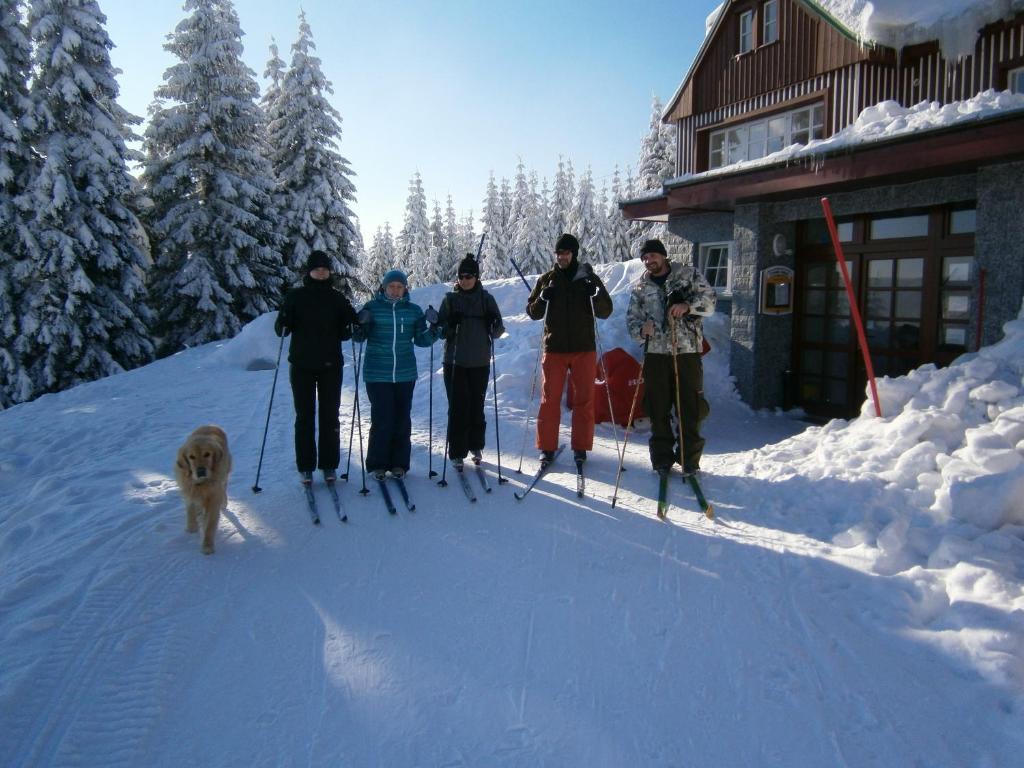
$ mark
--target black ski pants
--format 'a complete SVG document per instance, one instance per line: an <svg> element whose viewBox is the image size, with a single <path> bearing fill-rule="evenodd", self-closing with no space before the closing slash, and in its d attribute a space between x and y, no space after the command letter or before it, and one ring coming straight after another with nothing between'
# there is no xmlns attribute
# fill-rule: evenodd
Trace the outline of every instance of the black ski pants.
<svg viewBox="0 0 1024 768"><path fill-rule="evenodd" d="M448 399L448 458L453 459L464 459L470 450L483 450L486 430L485 403L490 366L474 367L454 366L450 364L444 364L444 382Z"/></svg>
<svg viewBox="0 0 1024 768"><path fill-rule="evenodd" d="M290 377L295 413L294 443L297 469L301 472L314 470L318 468L332 470L338 468L340 461L340 425L339 414L342 379L342 368L335 367L313 370L290 365ZM318 420L319 440L315 439L315 429ZM315 413L319 401L319 420Z"/></svg>
<svg viewBox="0 0 1024 768"><path fill-rule="evenodd" d="M366 459L367 471L401 469L409 471L411 455L411 410L415 381L393 383L367 382L365 388L371 404L371 422Z"/></svg>
<svg viewBox="0 0 1024 768"><path fill-rule="evenodd" d="M649 449L652 467L669 467L679 460L678 433L673 425L672 415L676 407L676 371L671 354L647 354L644 363L644 405L651 422L651 436L649 440ZM675 356L678 369L683 440L682 455L684 471L698 470L705 442L700 432L700 425L709 412L709 406L704 397L702 360L698 353L683 353Z"/></svg>

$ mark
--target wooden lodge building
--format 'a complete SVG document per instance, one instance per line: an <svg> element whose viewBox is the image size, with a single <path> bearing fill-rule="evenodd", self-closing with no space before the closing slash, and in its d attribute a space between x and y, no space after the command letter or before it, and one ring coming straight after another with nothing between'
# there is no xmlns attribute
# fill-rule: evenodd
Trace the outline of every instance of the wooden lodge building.
<svg viewBox="0 0 1024 768"><path fill-rule="evenodd" d="M1000 339L1002 324L1018 315L1024 293L1024 110L997 110L992 116L884 139L850 143L799 158L728 168L734 162L759 159L793 144L827 138L851 124L865 108L890 99L907 108L924 101L959 102L990 89L1024 92L1024 13L993 19L978 31L974 55L946 62L936 41L895 49L863 40L811 0L726 0L683 82L662 115L677 126L677 175L656 195L621 203L626 218L667 221L666 243L673 258L697 263L721 293L720 307L731 314L731 369L743 400L755 408L800 406L814 418L855 416L865 398L866 377L820 199L829 197L865 326L876 375L900 375L924 363L948 364L957 356Z"/></svg>

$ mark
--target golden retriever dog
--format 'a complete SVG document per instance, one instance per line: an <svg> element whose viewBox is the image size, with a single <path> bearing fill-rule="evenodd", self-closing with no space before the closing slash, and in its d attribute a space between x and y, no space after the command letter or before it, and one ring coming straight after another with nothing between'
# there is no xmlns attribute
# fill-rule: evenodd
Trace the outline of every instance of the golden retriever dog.
<svg viewBox="0 0 1024 768"><path fill-rule="evenodd" d="M178 450L175 471L177 482L186 506L186 532L193 533L198 531L198 517L202 514L203 520L202 552L211 555L214 551L214 541L221 510L227 507L227 487L232 461L225 432L218 426L206 425L195 429Z"/></svg>

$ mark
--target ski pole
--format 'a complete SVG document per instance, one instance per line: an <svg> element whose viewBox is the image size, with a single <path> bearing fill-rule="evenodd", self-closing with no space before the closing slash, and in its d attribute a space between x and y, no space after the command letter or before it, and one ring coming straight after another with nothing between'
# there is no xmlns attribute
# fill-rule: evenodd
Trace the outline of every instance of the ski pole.
<svg viewBox="0 0 1024 768"><path fill-rule="evenodd" d="M492 372L494 413L495 437L497 455L498 477L499 486L510 481L502 476L499 421L497 395L496 361L495 354L495 340L491 337L491 364Z"/></svg>
<svg viewBox="0 0 1024 768"><path fill-rule="evenodd" d="M448 399L448 410L446 424L446 436L444 452L442 460L443 464L442 475L441 480L437 484L442 487L447 487L446 474L451 425L452 397L452 391L455 385L456 363L459 330L461 326L461 322L455 326L454 332L452 361L450 371L450 379L449 384L446 388Z"/></svg>
<svg viewBox="0 0 1024 768"><path fill-rule="evenodd" d="M518 275L524 284L528 292L532 293L532 289L526 279L521 270L513 258L510 255L508 258Z"/></svg>
<svg viewBox="0 0 1024 768"><path fill-rule="evenodd" d="M604 360L604 354L602 346L594 304L594 296L590 296L590 300L594 324L595 336L598 358L600 364L608 401L609 413L611 418L612 426L616 447L616 452L619 453L619 442L617 432L617 426L610 391L610 385Z"/></svg>
<svg viewBox="0 0 1024 768"><path fill-rule="evenodd" d="M619 458L619 465L617 470L615 486L611 503L613 509L617 501L617 494L624 466L624 458L629 435L629 430L632 425L639 392L644 383L645 378L644 376L646 360L650 337L645 337L639 379L635 388L622 444L622 451Z"/></svg>
<svg viewBox="0 0 1024 768"><path fill-rule="evenodd" d="M340 475L341 479L347 481L349 477L349 473L351 462L353 440L355 429L355 414L356 414L354 398L352 410L350 416L350 434L348 444L345 472ZM359 365L356 355L356 344L354 338L351 343L352 351L352 361L356 382L355 386L358 388Z"/></svg>
<svg viewBox="0 0 1024 768"><path fill-rule="evenodd" d="M430 351L429 390L429 406L428 449L428 478L434 478L437 474L432 468L433 428L433 402L434 353L434 347L431 343Z"/></svg>
<svg viewBox="0 0 1024 768"><path fill-rule="evenodd" d="M541 335L542 337L541 342L538 346L538 352L535 364L531 389L531 395L529 408L527 412L527 420L524 427L522 443L517 474L521 474L526 442L529 431L530 422L532 418L533 405L535 398L537 386L537 377L543 346L543 330L546 319L549 304L545 303L545 310L543 319Z"/></svg>
<svg viewBox="0 0 1024 768"><path fill-rule="evenodd" d="M363 350L363 343L361 342L359 346L359 352L355 380L355 388L354 392L355 396L355 417L358 424L361 475L362 481L362 487L359 493L364 496L369 494L369 490L366 485L365 461L364 456L363 437L360 407L359 388L359 373L361 369L361 361Z"/></svg>
<svg viewBox="0 0 1024 768"><path fill-rule="evenodd" d="M264 432L261 444L261 448L255 482L251 489L255 493L259 493L263 490L259 485L259 480L267 435L278 375L284 340L283 333L280 338L279 347L276 360L273 379Z"/></svg>
<svg viewBox="0 0 1024 768"><path fill-rule="evenodd" d="M672 354L676 395L676 410L679 440L679 463L682 470L681 480L685 486L686 480L684 454L683 416L681 406L681 397L678 358L677 341L676 320L669 315L671 326Z"/></svg>

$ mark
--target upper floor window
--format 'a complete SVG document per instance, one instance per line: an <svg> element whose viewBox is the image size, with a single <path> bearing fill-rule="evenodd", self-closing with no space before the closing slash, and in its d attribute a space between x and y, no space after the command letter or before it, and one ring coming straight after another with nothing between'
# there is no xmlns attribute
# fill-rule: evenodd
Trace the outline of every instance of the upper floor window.
<svg viewBox="0 0 1024 768"><path fill-rule="evenodd" d="M1008 88L1011 92L1016 93L1024 94L1024 67L1011 70L1008 74Z"/></svg>
<svg viewBox="0 0 1024 768"><path fill-rule="evenodd" d="M805 144L814 139L824 138L824 109L822 105L813 105L712 132L710 136L709 154L709 170L745 160L759 159L794 144Z"/></svg>
<svg viewBox="0 0 1024 768"><path fill-rule="evenodd" d="M778 4L777 0L768 0L764 4L762 10L762 44L768 44L776 41L779 37L778 8Z"/></svg>
<svg viewBox="0 0 1024 768"><path fill-rule="evenodd" d="M739 54L747 53L752 50L754 46L753 26L754 16L752 9L744 12L740 15L739 24Z"/></svg>
<svg viewBox="0 0 1024 768"><path fill-rule="evenodd" d="M699 249L697 268L706 278L712 287L720 293L726 294L731 293L731 283L729 266L731 249L731 244L727 242L702 244Z"/></svg>

